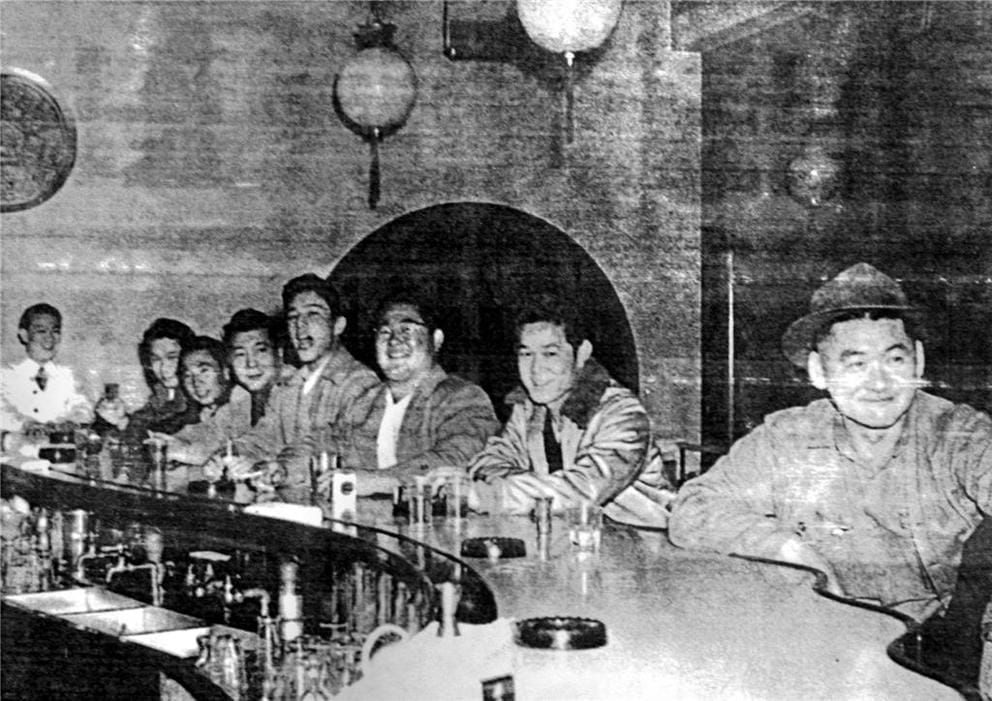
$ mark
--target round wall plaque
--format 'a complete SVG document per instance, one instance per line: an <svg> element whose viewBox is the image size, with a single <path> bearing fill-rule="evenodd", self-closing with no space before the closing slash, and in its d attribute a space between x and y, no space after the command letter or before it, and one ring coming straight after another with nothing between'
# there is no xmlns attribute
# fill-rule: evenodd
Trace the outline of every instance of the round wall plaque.
<svg viewBox="0 0 992 701"><path fill-rule="evenodd" d="M77 140L75 126L71 117L59 104L46 81L30 72L14 68L6 68L0 71L0 212L12 212L27 209L40 204L54 195L66 181L75 161Z"/></svg>

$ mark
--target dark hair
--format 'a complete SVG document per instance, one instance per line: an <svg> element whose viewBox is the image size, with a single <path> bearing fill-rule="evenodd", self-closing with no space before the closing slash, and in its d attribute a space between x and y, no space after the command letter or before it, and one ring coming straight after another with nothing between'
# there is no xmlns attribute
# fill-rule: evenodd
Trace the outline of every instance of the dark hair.
<svg viewBox="0 0 992 701"><path fill-rule="evenodd" d="M181 364L190 353L201 351L205 351L209 353L217 363L219 368L222 370L226 367L226 348L222 342L214 338L207 336L195 336L185 348L183 348L181 355Z"/></svg>
<svg viewBox="0 0 992 701"><path fill-rule="evenodd" d="M410 287L397 287L389 291L380 301L376 309L373 319L373 332L379 326L387 312L395 306L406 305L413 307L421 316L431 336L438 327L438 318L432 305L420 292Z"/></svg>
<svg viewBox="0 0 992 701"><path fill-rule="evenodd" d="M556 294L548 292L534 294L524 301L518 309L515 319L514 326L515 338L518 342L523 327L528 324L546 322L563 327L567 341L574 349L578 349L582 342L588 339L585 326L573 307Z"/></svg>
<svg viewBox="0 0 992 701"><path fill-rule="evenodd" d="M223 344L230 352L233 339L236 334L250 331L261 330L266 334L273 346L277 346L278 330L274 319L265 313L252 308L238 310L223 327Z"/></svg>
<svg viewBox="0 0 992 701"><path fill-rule="evenodd" d="M169 318L157 318L144 332L138 348L140 362L143 369L146 381L149 387L153 387L156 381L150 367L150 355L153 342L160 339L173 339L179 344L181 354L188 346L196 336L190 327L179 321Z"/></svg>
<svg viewBox="0 0 992 701"><path fill-rule="evenodd" d="M835 324L860 319L878 320L885 319L901 320L907 335L912 341L925 341L926 332L920 315L912 310L886 309L870 309L845 310L825 318L814 331L812 349L816 350L823 341L830 335Z"/></svg>
<svg viewBox="0 0 992 701"><path fill-rule="evenodd" d="M49 315L55 318L58 325L61 329L62 321L62 316L58 309L51 305L46 303L37 303L27 308L22 314L20 318L18 328L22 330L28 330L35 317L43 315Z"/></svg>
<svg viewBox="0 0 992 701"><path fill-rule="evenodd" d="M308 273L292 279L283 286L282 295L283 307L285 311L297 295L309 291L315 293L327 303L330 309L332 318L340 315L341 309L339 295L330 282L312 273Z"/></svg>
<svg viewBox="0 0 992 701"><path fill-rule="evenodd" d="M189 355L195 352L206 351L215 361L221 374L220 380L222 387L221 394L217 401L218 405L226 404L229 398L232 382L229 374L224 372L227 367L226 360L226 347L220 340L207 336L195 336L182 351L180 362L180 373ZM191 396L192 402L197 403Z"/></svg>

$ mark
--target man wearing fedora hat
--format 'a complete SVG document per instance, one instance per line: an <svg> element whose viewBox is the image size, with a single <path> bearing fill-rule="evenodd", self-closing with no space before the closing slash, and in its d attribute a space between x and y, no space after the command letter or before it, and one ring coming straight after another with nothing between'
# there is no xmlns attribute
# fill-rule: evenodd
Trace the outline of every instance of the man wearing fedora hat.
<svg viewBox="0 0 992 701"><path fill-rule="evenodd" d="M783 337L783 350L790 361L807 369L812 384L829 395L804 406L769 414L762 425L735 443L710 471L684 485L674 505L668 535L676 545L771 559L812 567L826 574L825 587L831 593L893 607L922 618L950 594L963 542L992 507L992 421L985 413L922 392L924 359L918 315L896 282L868 264L859 263L843 271L813 294L810 312L793 323Z"/></svg>

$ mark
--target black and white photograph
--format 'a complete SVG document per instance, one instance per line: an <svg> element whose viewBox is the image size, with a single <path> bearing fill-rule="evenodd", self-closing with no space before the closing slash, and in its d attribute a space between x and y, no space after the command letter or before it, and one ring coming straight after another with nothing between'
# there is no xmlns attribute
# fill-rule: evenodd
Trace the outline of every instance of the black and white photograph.
<svg viewBox="0 0 992 701"><path fill-rule="evenodd" d="M692 701L992 701L992 0L0 0L0 698L4 701Z"/></svg>

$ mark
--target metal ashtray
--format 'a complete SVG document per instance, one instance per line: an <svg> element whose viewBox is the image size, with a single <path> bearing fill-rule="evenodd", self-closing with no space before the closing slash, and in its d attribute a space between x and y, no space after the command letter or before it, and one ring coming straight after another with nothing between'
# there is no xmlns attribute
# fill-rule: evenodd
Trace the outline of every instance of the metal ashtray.
<svg viewBox="0 0 992 701"><path fill-rule="evenodd" d="M461 557L469 557L499 559L526 557L526 548L523 540L517 538L493 536L491 537L475 537L465 539L461 545Z"/></svg>
<svg viewBox="0 0 992 701"><path fill-rule="evenodd" d="M590 649L606 645L607 639L605 625L599 620L577 617L555 617L527 618L516 624L515 643L525 647L545 649L567 650Z"/></svg>

